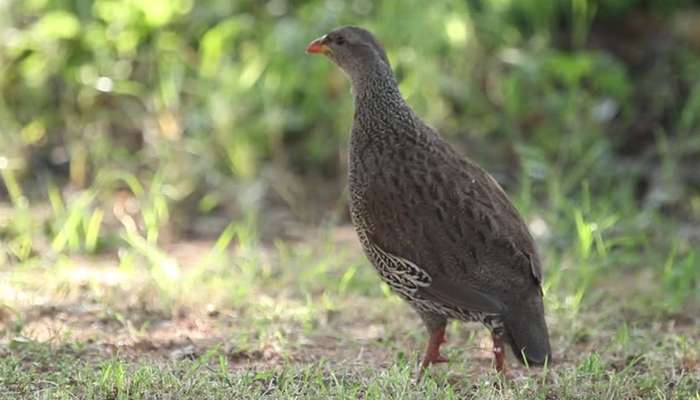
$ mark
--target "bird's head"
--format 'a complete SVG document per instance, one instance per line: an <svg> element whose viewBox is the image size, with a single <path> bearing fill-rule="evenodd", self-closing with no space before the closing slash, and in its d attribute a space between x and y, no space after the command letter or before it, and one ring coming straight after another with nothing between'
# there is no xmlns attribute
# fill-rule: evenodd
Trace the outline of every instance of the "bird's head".
<svg viewBox="0 0 700 400"><path fill-rule="evenodd" d="M312 41L306 48L306 52L310 54L323 54L329 58L353 79L360 77L372 71L383 70L390 71L390 65L384 49L369 31L355 26L347 26L335 29L323 36Z"/></svg>

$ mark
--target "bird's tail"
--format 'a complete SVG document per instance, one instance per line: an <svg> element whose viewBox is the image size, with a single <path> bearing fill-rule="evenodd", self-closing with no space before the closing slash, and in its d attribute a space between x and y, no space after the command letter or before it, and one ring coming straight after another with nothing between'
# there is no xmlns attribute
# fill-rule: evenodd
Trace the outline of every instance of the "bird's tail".
<svg viewBox="0 0 700 400"><path fill-rule="evenodd" d="M510 343L514 353L521 362L528 365L541 365L552 362L551 350L550 346L548 330L544 316L544 309L541 295L538 293L533 295L529 298L510 307L505 319L505 325L510 339Z"/></svg>

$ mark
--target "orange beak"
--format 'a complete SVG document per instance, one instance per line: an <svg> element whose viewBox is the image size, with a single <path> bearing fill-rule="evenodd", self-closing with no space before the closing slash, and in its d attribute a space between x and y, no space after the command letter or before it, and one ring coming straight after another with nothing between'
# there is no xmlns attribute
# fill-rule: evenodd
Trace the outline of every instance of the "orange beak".
<svg viewBox="0 0 700 400"><path fill-rule="evenodd" d="M330 48L324 43L325 39L325 36L314 40L306 47L306 53L311 54L319 54L317 53L324 54L330 52Z"/></svg>

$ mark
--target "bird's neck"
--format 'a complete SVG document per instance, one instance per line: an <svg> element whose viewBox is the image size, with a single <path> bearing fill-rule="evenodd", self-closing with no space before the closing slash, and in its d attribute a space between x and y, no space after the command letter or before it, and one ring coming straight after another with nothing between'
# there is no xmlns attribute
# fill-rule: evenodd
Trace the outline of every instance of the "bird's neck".
<svg viewBox="0 0 700 400"><path fill-rule="evenodd" d="M376 118L383 117L384 122L389 122L385 117L400 117L405 118L411 114L411 110L403 98L400 92L395 78L389 67L383 68L375 68L367 72L357 76L351 76L353 97L355 105L355 118Z"/></svg>

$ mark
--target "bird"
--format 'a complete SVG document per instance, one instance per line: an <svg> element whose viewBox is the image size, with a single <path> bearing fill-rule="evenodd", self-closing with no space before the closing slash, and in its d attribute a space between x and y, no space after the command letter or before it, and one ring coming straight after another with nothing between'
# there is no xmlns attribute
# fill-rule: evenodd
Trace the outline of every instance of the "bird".
<svg viewBox="0 0 700 400"><path fill-rule="evenodd" d="M490 331L493 342L494 365L497 372L506 373L505 344L509 345L518 360L524 364L540 366L551 362L551 350L543 303L541 262L532 236L524 220L496 180L476 163L461 155L415 113L403 97L384 48L370 31L356 26L344 26L333 30L309 43L305 53L325 55L349 77L354 105L354 113L349 141L348 178L350 216L363 250L383 281L415 310L426 328L429 338L424 355L418 366L416 378L420 379L431 364L448 362L440 350L448 321L480 322Z"/></svg>

